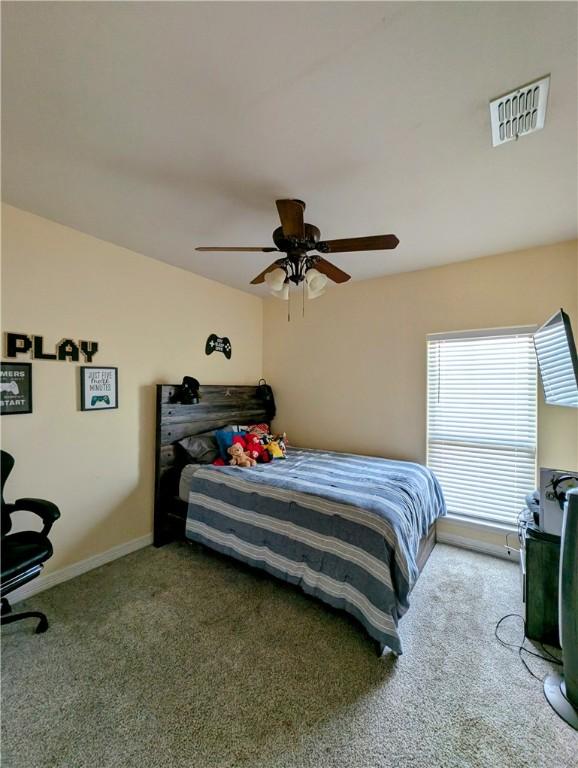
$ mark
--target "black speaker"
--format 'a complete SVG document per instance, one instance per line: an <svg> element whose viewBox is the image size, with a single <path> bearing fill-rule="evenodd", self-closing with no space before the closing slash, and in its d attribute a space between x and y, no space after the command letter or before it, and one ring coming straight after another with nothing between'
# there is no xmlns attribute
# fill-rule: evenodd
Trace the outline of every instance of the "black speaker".
<svg viewBox="0 0 578 768"><path fill-rule="evenodd" d="M567 491L563 521L559 575L559 618L560 640L563 652L563 675L552 674L547 676L544 682L544 691L546 698L557 714L576 730L578 730L578 488Z"/></svg>

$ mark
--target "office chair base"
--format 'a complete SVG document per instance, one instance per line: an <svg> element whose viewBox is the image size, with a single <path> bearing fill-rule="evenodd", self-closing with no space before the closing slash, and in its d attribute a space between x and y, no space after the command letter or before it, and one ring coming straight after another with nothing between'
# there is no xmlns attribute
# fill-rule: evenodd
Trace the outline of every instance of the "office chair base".
<svg viewBox="0 0 578 768"><path fill-rule="evenodd" d="M5 613L1 617L1 624L3 625L13 623L22 619L31 618L37 618L39 621L35 631L36 634L45 633L49 625L46 615L40 612L30 611L29 612L15 613Z"/></svg>
<svg viewBox="0 0 578 768"><path fill-rule="evenodd" d="M12 608L7 598L3 597L2 599L1 597L1 615L3 616L12 613Z"/></svg>

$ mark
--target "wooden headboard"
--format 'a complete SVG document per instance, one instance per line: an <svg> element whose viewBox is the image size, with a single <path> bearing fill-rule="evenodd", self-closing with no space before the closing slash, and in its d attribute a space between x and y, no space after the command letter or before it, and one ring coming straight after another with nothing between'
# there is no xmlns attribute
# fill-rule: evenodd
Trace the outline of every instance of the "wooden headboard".
<svg viewBox="0 0 578 768"><path fill-rule="evenodd" d="M220 428L229 424L249 424L269 421L262 402L257 395L257 386L248 386L204 385L199 387L199 403L190 405L170 402L179 385L157 385L156 410L156 449L154 527L154 541L157 546L166 541L167 518L178 501L178 479L182 464L174 443L184 437Z"/></svg>

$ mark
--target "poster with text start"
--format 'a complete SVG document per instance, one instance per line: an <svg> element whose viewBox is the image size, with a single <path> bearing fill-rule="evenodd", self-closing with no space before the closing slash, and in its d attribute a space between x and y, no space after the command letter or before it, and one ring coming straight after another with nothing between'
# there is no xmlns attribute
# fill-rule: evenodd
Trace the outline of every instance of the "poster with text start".
<svg viewBox="0 0 578 768"><path fill-rule="evenodd" d="M2 362L0 369L0 414L23 414L32 412L32 367L30 363L8 363Z"/></svg>

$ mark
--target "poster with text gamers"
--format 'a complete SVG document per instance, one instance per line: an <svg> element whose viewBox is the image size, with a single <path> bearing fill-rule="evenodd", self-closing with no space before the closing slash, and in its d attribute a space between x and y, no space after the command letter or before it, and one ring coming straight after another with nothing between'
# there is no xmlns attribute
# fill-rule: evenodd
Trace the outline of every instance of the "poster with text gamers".
<svg viewBox="0 0 578 768"><path fill-rule="evenodd" d="M32 363L22 363L2 362L0 366L0 414L27 414L32 413Z"/></svg>

